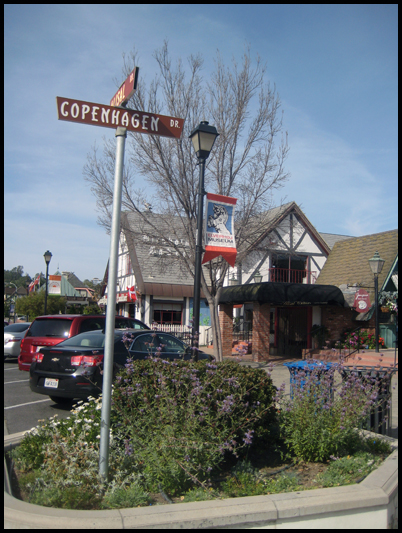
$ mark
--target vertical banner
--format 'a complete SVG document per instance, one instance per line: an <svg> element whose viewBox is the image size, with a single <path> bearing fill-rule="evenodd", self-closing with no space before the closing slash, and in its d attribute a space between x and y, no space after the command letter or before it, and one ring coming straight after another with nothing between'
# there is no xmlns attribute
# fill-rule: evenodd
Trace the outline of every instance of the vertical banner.
<svg viewBox="0 0 402 533"><path fill-rule="evenodd" d="M48 294L61 294L61 276L55 275L49 275L48 278L49 278L48 289Z"/></svg>
<svg viewBox="0 0 402 533"><path fill-rule="evenodd" d="M205 253L202 261L202 265L216 257L221 256L234 268L237 252L235 243L234 224L234 215L237 199L221 195L207 193L205 224Z"/></svg>

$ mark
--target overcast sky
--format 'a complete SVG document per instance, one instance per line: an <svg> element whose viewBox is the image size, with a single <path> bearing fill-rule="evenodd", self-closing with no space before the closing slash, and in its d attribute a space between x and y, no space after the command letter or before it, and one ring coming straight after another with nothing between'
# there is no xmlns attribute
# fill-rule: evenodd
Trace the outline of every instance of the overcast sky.
<svg viewBox="0 0 402 533"><path fill-rule="evenodd" d="M57 121L56 96L108 104L116 91L115 79L122 81L122 55L135 47L139 53L140 75L152 80L158 69L152 53L167 39L173 59L199 53L204 57L204 76L207 83L217 48L227 64L233 56L240 61L247 42L254 58L258 53L267 66L267 81L274 83L281 98L290 151L286 166L291 175L287 185L276 195L276 200L295 201L319 232L359 236L397 228L397 5L311 5L143 4L85 5L5 4L5 112L4 269L10 269L21 264L30 276L46 269L43 254L49 249L53 255L49 270L73 271L81 280L103 277L109 254L110 238L98 224L95 199L83 177L83 167L93 144L102 145L102 137L114 139L114 130Z"/></svg>

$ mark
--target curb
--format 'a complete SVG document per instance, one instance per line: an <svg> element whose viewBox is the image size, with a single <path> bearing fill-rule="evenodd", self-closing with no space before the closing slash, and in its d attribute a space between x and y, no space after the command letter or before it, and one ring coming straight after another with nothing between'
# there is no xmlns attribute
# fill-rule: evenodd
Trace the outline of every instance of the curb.
<svg viewBox="0 0 402 533"><path fill-rule="evenodd" d="M114 510L79 511L43 507L23 502L13 497L11 493L7 469L5 463L4 515L4 529L11 529L202 529L226 529L230 527L245 529L261 528L338 529L393 529L397 527L398 469L398 440L383 436L394 448L393 452L378 469L374 471L359 484L297 492L219 500ZM11 449L21 441L23 432L4 437L5 452Z"/></svg>

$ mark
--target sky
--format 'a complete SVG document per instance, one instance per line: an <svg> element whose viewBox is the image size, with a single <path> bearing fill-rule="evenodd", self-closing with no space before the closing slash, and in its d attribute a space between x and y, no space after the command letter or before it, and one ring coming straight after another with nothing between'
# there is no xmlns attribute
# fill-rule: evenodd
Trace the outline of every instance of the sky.
<svg viewBox="0 0 402 533"><path fill-rule="evenodd" d="M5 4L4 15L4 268L8 270L19 265L31 276L46 269L43 255L48 249L53 254L48 273L58 270L74 272L79 279L103 278L109 255L110 238L97 222L96 200L83 176L83 169L93 145L102 146L102 138L114 139L114 130L57 120L56 96L108 104L117 90L116 80L123 82L123 55L135 48L139 54L140 75L151 81L158 69L153 54L167 39L173 61L201 53L204 59L203 73L207 84L217 49L227 64L234 58L240 61L246 46L267 65L266 81L274 83L282 103L284 130L288 132L289 155L285 166L291 178L275 196L276 203L295 201L319 232L358 236L397 229L397 56L398 8L396 4L323 5L249 4L139 4L81 4Z"/></svg>

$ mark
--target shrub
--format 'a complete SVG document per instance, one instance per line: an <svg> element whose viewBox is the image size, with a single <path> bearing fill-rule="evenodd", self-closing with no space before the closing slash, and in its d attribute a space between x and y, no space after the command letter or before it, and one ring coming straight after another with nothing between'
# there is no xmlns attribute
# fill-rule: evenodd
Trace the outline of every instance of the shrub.
<svg viewBox="0 0 402 533"><path fill-rule="evenodd" d="M196 481L202 485L208 478L209 472L222 462L227 451L236 455L256 437L263 437L267 432L267 428L274 418L273 400L274 390L271 380L263 370L242 367L232 362L222 363L218 365L202 361L196 363L187 361L165 361L158 358L152 358L144 361L128 361L125 369L118 375L113 394L112 409L113 426L116 431L115 436L122 443L135 471L143 476L146 490L153 492L161 488L172 494L185 490Z"/></svg>
<svg viewBox="0 0 402 533"><path fill-rule="evenodd" d="M322 374L318 365L307 374L302 371L296 373L295 391L292 398L285 398L283 387L279 389L277 397L280 407L280 424L281 434L291 455L305 461L327 461L331 456L341 456L351 453L360 446L361 438L357 430L370 412L377 399L383 385L382 380L376 377L371 378L366 376L363 380L356 372L349 372L344 378L340 387L335 392L334 374L337 369L343 369L334 364L331 369Z"/></svg>
<svg viewBox="0 0 402 533"><path fill-rule="evenodd" d="M110 436L109 463L109 482L105 483L98 473L101 407L101 397L77 404L68 419L60 420L54 417L26 434L21 443L12 453L17 469L21 472L35 472L34 479L28 474L24 488L32 496L32 502L65 508L90 508L90 494L94 506L100 508L106 506L139 505L146 502L149 492L164 491L173 495L195 486L207 490L206 482L210 472L224 461L228 453L238 455L246 450L258 438L269 438L268 428L275 418L273 399L275 390L271 380L263 370L244 368L232 362L217 365L205 362L163 361L157 357L143 361L128 361L125 369L118 375L113 389ZM77 492L81 495L74 504Z"/></svg>

